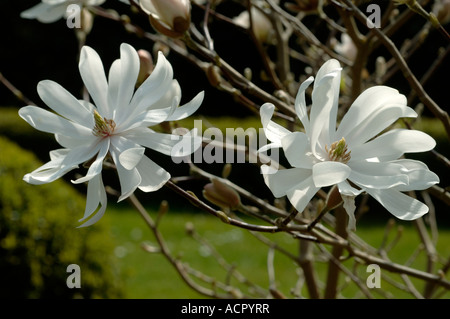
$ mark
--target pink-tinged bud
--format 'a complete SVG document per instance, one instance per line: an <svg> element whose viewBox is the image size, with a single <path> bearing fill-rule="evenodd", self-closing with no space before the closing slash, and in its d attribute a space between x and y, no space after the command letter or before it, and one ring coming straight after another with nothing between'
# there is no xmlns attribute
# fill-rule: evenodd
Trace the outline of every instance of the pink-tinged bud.
<svg viewBox="0 0 450 319"><path fill-rule="evenodd" d="M141 7L149 16L150 21L153 27L159 32L167 36L175 38L180 37L189 29L190 23L190 12L191 8L189 0L140 0Z"/></svg>
<svg viewBox="0 0 450 319"><path fill-rule="evenodd" d="M153 60L151 54L147 51L142 49L137 51L139 57L140 63L140 67L136 85L136 87L139 87L147 78L151 73L152 72L154 67Z"/></svg>
<svg viewBox="0 0 450 319"><path fill-rule="evenodd" d="M238 208L241 204L240 197L238 193L219 179L213 178L210 183L204 186L203 195L207 200L216 205L224 209L234 209Z"/></svg>

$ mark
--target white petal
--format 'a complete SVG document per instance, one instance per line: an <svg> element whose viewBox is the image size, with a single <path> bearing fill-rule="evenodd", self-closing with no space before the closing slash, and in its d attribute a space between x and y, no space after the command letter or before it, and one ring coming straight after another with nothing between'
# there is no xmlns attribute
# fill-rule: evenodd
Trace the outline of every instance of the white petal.
<svg viewBox="0 0 450 319"><path fill-rule="evenodd" d="M119 99L118 97L120 84L121 84L121 69L122 67L120 59L116 59L112 64L109 70L108 79L108 89L107 102L109 107L112 111L111 118L116 121L119 116L119 113L126 112L127 107L118 103Z"/></svg>
<svg viewBox="0 0 450 319"><path fill-rule="evenodd" d="M77 184L83 183L90 180L94 177L100 174L103 166L103 161L109 150L110 141L111 140L107 139L103 141L100 149L96 159L90 166L86 175L87 176L85 176L74 181L72 181L72 183Z"/></svg>
<svg viewBox="0 0 450 319"><path fill-rule="evenodd" d="M135 168L142 158L144 154L145 150L145 148L141 147L137 148L131 148L124 151L119 155L119 160L121 164L125 169L130 170L134 168Z"/></svg>
<svg viewBox="0 0 450 319"><path fill-rule="evenodd" d="M70 150L62 162L60 167L64 168L67 166L74 166L82 163L94 157L98 153L100 149L103 145L103 143L96 143L94 144L88 144L80 146Z"/></svg>
<svg viewBox="0 0 450 319"><path fill-rule="evenodd" d="M314 163L314 157L307 155L308 151L310 154L310 149L309 140L306 134L299 132L294 132L284 136L281 140L282 147L286 157L290 164L295 167L302 168L311 168Z"/></svg>
<svg viewBox="0 0 450 319"><path fill-rule="evenodd" d="M405 153L409 153L429 151L435 147L436 143L434 139L428 135L420 131L401 129L392 130L362 145L357 146L351 150L351 160L360 160L364 159L377 158L381 161L393 160L397 159Z"/></svg>
<svg viewBox="0 0 450 319"><path fill-rule="evenodd" d="M80 54L79 69L82 79L100 114L105 117L111 118L110 110L109 110L107 98L108 92L108 86L102 62L96 51L87 46L83 46Z"/></svg>
<svg viewBox="0 0 450 319"><path fill-rule="evenodd" d="M337 130L337 137L347 137L351 131L353 131L357 126L366 121L367 118L373 115L373 113L378 111L386 105L402 105L406 106L406 97L394 89L386 86L375 86L366 90L358 96L344 116ZM414 110L409 109L407 114L413 115Z"/></svg>
<svg viewBox="0 0 450 319"><path fill-rule="evenodd" d="M170 178L170 174L161 167L144 155L142 159L136 167L142 179L139 185L139 189L145 192L150 192L155 191L161 188Z"/></svg>
<svg viewBox="0 0 450 319"><path fill-rule="evenodd" d="M412 109L408 107L401 105L387 105L382 107L377 111L372 113L372 115L366 118L364 122L363 122L352 130L345 138L348 146L351 150L355 145L360 145L372 138L381 132L394 122L401 117L416 117L417 113Z"/></svg>
<svg viewBox="0 0 450 319"><path fill-rule="evenodd" d="M395 188L400 191L421 190L427 189L435 184L439 183L439 178L436 174L429 170L427 166L423 163L419 161L406 159L403 159L392 162L403 166L405 170L409 180L408 185L400 186Z"/></svg>
<svg viewBox="0 0 450 319"><path fill-rule="evenodd" d="M136 189L140 184L142 180L137 168L135 168L128 170L121 165L119 160L117 151L112 149L111 153L113 160L116 165L121 187L121 195L118 200L119 202L125 199L131 195Z"/></svg>
<svg viewBox="0 0 450 319"><path fill-rule="evenodd" d="M203 91L199 93L190 101L182 106L176 108L172 115L171 115L165 120L168 121L175 121L183 119L188 117L198 110L203 100L204 96L204 91Z"/></svg>
<svg viewBox="0 0 450 319"><path fill-rule="evenodd" d="M342 197L343 196L347 196L354 197L360 194L365 190L363 189L357 189L353 187L345 180L337 184L338 186L339 191Z"/></svg>
<svg viewBox="0 0 450 319"><path fill-rule="evenodd" d="M38 130L50 133L60 133L70 137L72 136L76 137L85 136L92 136L92 130L73 122L69 121L62 117L38 107L32 106L22 107L19 111L20 118L22 118L29 124L34 128Z"/></svg>
<svg viewBox="0 0 450 319"><path fill-rule="evenodd" d="M153 132L149 129L143 128L138 131L134 130L125 136L134 142L145 147L149 148L169 156L172 155L172 148L179 143L180 143L181 139L180 137L175 135L162 133ZM187 153L181 156L192 154L191 153Z"/></svg>
<svg viewBox="0 0 450 319"><path fill-rule="evenodd" d="M100 204L100 207L95 215L90 219L78 227L86 227L92 225L98 221L104 214L106 210L107 204L107 197L105 189L103 183L102 178L100 173L90 180L88 184L87 194L86 207L85 212L83 218L79 220L80 222L85 220L89 217L95 212Z"/></svg>
<svg viewBox="0 0 450 319"><path fill-rule="evenodd" d="M381 190L377 189L367 189L366 191L382 205L392 214L398 218L402 220L413 220L418 218L422 216L428 212L428 207L424 204L417 200L398 191L394 189Z"/></svg>
<svg viewBox="0 0 450 319"><path fill-rule="evenodd" d="M339 162L329 161L324 162L320 162L313 165L312 170L312 176L314 183L316 187L322 187L337 184L343 181L350 175L351 171L350 167L345 164Z"/></svg>
<svg viewBox="0 0 450 319"><path fill-rule="evenodd" d="M308 117L306 105L305 95L305 91L314 80L315 79L311 76L305 81L301 84L298 90L295 102L295 108L297 115L302 123L306 133L309 135L310 129L310 123Z"/></svg>
<svg viewBox="0 0 450 319"><path fill-rule="evenodd" d="M373 188L384 189L402 185L408 185L409 179L406 174L406 169L401 165L397 163L385 162L382 163L376 162L359 161L349 163L352 170L349 179L356 184L360 186Z"/></svg>
<svg viewBox="0 0 450 319"><path fill-rule="evenodd" d="M131 46L127 44L123 43L120 47L121 74L120 81L119 90L118 95L117 108L124 107L128 106L130 102L133 95L135 86L139 71L139 58L137 53L135 49Z"/></svg>
<svg viewBox="0 0 450 319"><path fill-rule="evenodd" d="M56 5L52 5L45 3L40 3L35 6L25 11L21 12L21 18L30 19L35 19L35 18L39 21L43 23L52 23L60 19L65 15L66 11L67 4Z"/></svg>
<svg viewBox="0 0 450 319"><path fill-rule="evenodd" d="M265 165L261 167L261 170L266 184L272 192L275 197L278 198L283 196L287 194L287 191L299 184L310 178L312 173L310 169L295 168L279 170L274 173L269 172L269 166Z"/></svg>
<svg viewBox="0 0 450 319"><path fill-rule="evenodd" d="M164 108L170 106L172 102L174 96L178 96L180 100L182 95L181 88L177 80L173 79L171 83L170 87L162 97L157 101L152 104L151 109L153 109Z"/></svg>
<svg viewBox="0 0 450 319"><path fill-rule="evenodd" d="M132 110L134 115L138 115L146 109L151 107L156 102L164 96L171 88L173 77L173 70L171 65L160 51L159 53L156 65L150 76L138 87L130 104L130 111Z"/></svg>
<svg viewBox="0 0 450 319"><path fill-rule="evenodd" d="M94 128L94 118L92 113L71 94L56 82L48 80L38 82L37 90L40 97L47 105L60 115L66 118L90 129Z"/></svg>
<svg viewBox="0 0 450 319"><path fill-rule="evenodd" d="M70 149L78 147L83 145L95 143L95 141L99 138L92 134L89 136L71 137L65 136L61 134L55 134L55 138L58 143L62 146Z"/></svg>
<svg viewBox="0 0 450 319"><path fill-rule="evenodd" d="M297 211L302 212L320 188L315 186L311 176L287 191L287 196L291 203L297 210Z"/></svg>
<svg viewBox="0 0 450 319"><path fill-rule="evenodd" d="M61 164L66 154L66 150L62 150L64 155L56 157L54 151L51 155L52 160L48 162L32 172L24 176L23 180L30 184L37 185L45 184L52 182L61 177L73 169L79 167L76 165L72 166L68 166L64 168L61 168Z"/></svg>
<svg viewBox="0 0 450 319"><path fill-rule="evenodd" d="M331 59L324 64L318 71L314 84L312 96L312 105L310 113L310 141L313 154L317 154L316 146L321 145L322 149L326 143L328 145L335 141L334 135L336 126L340 79L341 68L339 63L337 60ZM319 144L319 138L322 139Z"/></svg>
<svg viewBox="0 0 450 319"><path fill-rule="evenodd" d="M286 135L291 133L291 132L275 122L271 121L274 112L275 106L270 103L266 103L261 106L260 111L261 120L264 131L267 138L270 141L281 145L281 139Z"/></svg>
<svg viewBox="0 0 450 319"><path fill-rule="evenodd" d="M129 116L128 119L121 123L116 129L119 130L129 130L134 129L140 127L147 127L162 123L168 119L176 110L179 103L179 100L177 96L174 96L171 107L164 108L160 109L149 109L144 111L140 114L136 116Z"/></svg>
<svg viewBox="0 0 450 319"><path fill-rule="evenodd" d="M262 153L272 149L274 148L278 148L282 147L281 142L279 144L277 143L271 143L264 145L258 149L258 153Z"/></svg>

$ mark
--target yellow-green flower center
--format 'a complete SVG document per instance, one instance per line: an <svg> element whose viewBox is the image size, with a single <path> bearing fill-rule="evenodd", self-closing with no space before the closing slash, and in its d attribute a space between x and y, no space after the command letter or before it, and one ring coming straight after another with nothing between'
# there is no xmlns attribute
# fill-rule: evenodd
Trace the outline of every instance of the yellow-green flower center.
<svg viewBox="0 0 450 319"><path fill-rule="evenodd" d="M351 151L348 150L348 147L346 143L345 138L342 138L342 139L331 144L329 150L327 145L325 145L325 149L327 152L331 161L336 161L344 163L346 163L350 160L351 156L350 157Z"/></svg>
<svg viewBox="0 0 450 319"><path fill-rule="evenodd" d="M94 111L94 117L95 125L92 132L95 136L106 137L111 136L113 133L116 125L114 121L111 119L107 119L101 116L95 109Z"/></svg>

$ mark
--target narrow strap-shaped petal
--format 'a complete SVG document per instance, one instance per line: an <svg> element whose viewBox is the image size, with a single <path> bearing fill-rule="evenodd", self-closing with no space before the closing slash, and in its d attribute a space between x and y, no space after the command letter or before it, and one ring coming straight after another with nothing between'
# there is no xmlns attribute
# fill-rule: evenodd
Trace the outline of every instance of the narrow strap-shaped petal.
<svg viewBox="0 0 450 319"><path fill-rule="evenodd" d="M133 95L135 86L139 71L139 58L137 53L135 49L131 46L127 44L123 43L120 47L121 74L120 79L119 88L116 105L117 109L122 108L127 108L130 103L131 99Z"/></svg>
<svg viewBox="0 0 450 319"><path fill-rule="evenodd" d="M171 65L160 51L159 51L156 66L150 75L139 87L136 91L130 104L130 116L135 116L141 113L147 108L151 108L154 103L161 99L171 87L173 78L173 70Z"/></svg>
<svg viewBox="0 0 450 319"><path fill-rule="evenodd" d="M281 139L286 135L291 133L291 132L275 122L271 121L274 112L275 106L270 103L266 103L261 106L260 111L260 115L263 128L267 139L274 143L281 145Z"/></svg>
<svg viewBox="0 0 450 319"><path fill-rule="evenodd" d="M350 149L356 145L361 145L381 132L400 118L407 117L416 117L417 113L409 107L399 104L391 104L382 106L377 110L373 112L370 116L367 116L363 122L356 126L344 137Z"/></svg>
<svg viewBox="0 0 450 319"><path fill-rule="evenodd" d="M78 167L78 165L68 166L64 168L61 168L61 164L67 154L69 150L63 149L62 150L52 151L50 155L52 160L38 168L32 172L25 175L23 180L30 184L39 185L49 183L54 181L61 177L73 169Z"/></svg>
<svg viewBox="0 0 450 319"><path fill-rule="evenodd" d="M107 207L107 197L102 178L100 173L93 178L89 181L87 191L86 209L83 218L78 221L82 222L88 218L97 210L96 214L91 218L77 228L91 226L103 217Z"/></svg>
<svg viewBox="0 0 450 319"><path fill-rule="evenodd" d="M305 81L299 87L295 102L295 108L297 115L302 123L306 133L309 137L310 131L310 123L307 112L305 95L305 91L314 80L314 77L311 76Z"/></svg>
<svg viewBox="0 0 450 319"><path fill-rule="evenodd" d="M128 138L132 139L135 142L141 145L159 152L163 154L171 156L173 152L172 153L172 148L180 142L180 137L171 134L152 132L149 130L143 130L139 132L136 132L132 135L128 135ZM188 152L181 156L192 154Z"/></svg>
<svg viewBox="0 0 450 319"><path fill-rule="evenodd" d="M80 54L79 69L82 79L99 112L103 116L110 116L107 98L108 92L108 86L103 65L101 59L95 50L87 46L83 46Z"/></svg>
<svg viewBox="0 0 450 319"><path fill-rule="evenodd" d="M395 189L379 190L381 189L371 189L369 188L365 190L382 205L392 214L396 217L402 220L414 220L422 216L427 213L429 209L426 205L415 199L411 197L406 195Z"/></svg>
<svg viewBox="0 0 450 319"><path fill-rule="evenodd" d="M402 105L406 106L406 97L394 89L386 86L374 86L369 88L360 94L352 104L342 119L336 133L338 138L341 137L347 137L357 126L366 121L368 117L372 116L373 113L378 111L386 105Z"/></svg>
<svg viewBox="0 0 450 319"><path fill-rule="evenodd" d="M402 159L395 161L391 162L403 166L405 173L409 178L408 185L402 185L395 188L400 191L421 190L427 189L435 184L439 183L440 179L436 174L429 170L427 166L423 163L419 161L415 160L406 159Z"/></svg>
<svg viewBox="0 0 450 319"><path fill-rule="evenodd" d="M428 151L434 148L436 144L435 140L430 136L420 131L401 129L395 129L387 132L364 144L352 148L351 153L351 161L358 160L377 158L381 161L396 160L405 153L411 153Z"/></svg>
<svg viewBox="0 0 450 319"><path fill-rule="evenodd" d="M93 113L82 104L71 94L59 84L53 81L47 80L38 82L37 90L40 97L47 105L60 115L89 129L92 129L94 125L94 120Z"/></svg>
<svg viewBox="0 0 450 319"><path fill-rule="evenodd" d="M341 66L337 60L332 59L323 64L323 65L319 70L316 77L312 94L312 105L310 113L310 139L312 151L315 156L317 152L316 145L321 144L323 148L325 144L329 145L335 141L334 135L336 126L339 91ZM319 144L319 137L323 140Z"/></svg>
<svg viewBox="0 0 450 319"><path fill-rule="evenodd" d="M130 170L126 169L120 162L119 157L120 152L118 152L116 148L112 148L111 153L113 160L116 165L117 170L120 182L121 190L121 195L118 200L119 202L125 199L131 195L136 189L140 184L142 180L137 168L134 168Z"/></svg>
<svg viewBox="0 0 450 319"><path fill-rule="evenodd" d="M175 111L164 121L175 121L183 119L188 117L198 110L203 100L204 96L204 91L202 91L196 95L192 100L185 104L181 106L176 108Z"/></svg>
<svg viewBox="0 0 450 319"><path fill-rule="evenodd" d="M91 180L94 176L101 174L104 159L107 154L109 150L110 141L111 140L107 139L102 142L102 143L96 159L90 166L86 175L87 176L85 176L74 181L71 183L78 184Z"/></svg>
<svg viewBox="0 0 450 319"><path fill-rule="evenodd" d="M59 133L69 137L81 137L86 136L94 137L92 134L92 130L86 127L76 123L68 120L58 115L38 107L34 106L24 106L19 111L19 116L25 120L29 124L34 128L41 131L55 134Z"/></svg>
<svg viewBox="0 0 450 319"><path fill-rule="evenodd" d="M111 65L108 75L108 86L107 101L110 111L111 109L111 114L105 114L104 117L110 118L116 121L120 117L122 112L127 112L127 106L122 105L122 106L118 103L119 99L118 97L119 93L119 89L121 81L121 69L122 67L120 59L116 59Z"/></svg>

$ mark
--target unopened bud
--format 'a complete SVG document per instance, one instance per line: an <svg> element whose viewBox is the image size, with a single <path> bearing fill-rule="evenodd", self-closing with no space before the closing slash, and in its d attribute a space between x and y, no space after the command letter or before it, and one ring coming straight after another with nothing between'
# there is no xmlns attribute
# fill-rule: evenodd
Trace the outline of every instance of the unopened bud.
<svg viewBox="0 0 450 319"><path fill-rule="evenodd" d="M215 65L210 65L206 70L206 74L207 78L212 86L215 87L217 87L222 81L223 80L221 75L220 73L220 69Z"/></svg>
<svg viewBox="0 0 450 319"><path fill-rule="evenodd" d="M273 31L272 24L270 20L261 10L256 7L252 6L251 11L251 16L252 30L257 40L261 43L266 43L270 42ZM250 28L250 18L249 11L244 11L232 20L236 23L236 24L246 29Z"/></svg>
<svg viewBox="0 0 450 319"><path fill-rule="evenodd" d="M138 76L136 84L136 87L138 87L146 80L153 70L154 66L153 61L151 54L147 51L142 49L137 51L139 58L140 63L140 67Z"/></svg>
<svg viewBox="0 0 450 319"><path fill-rule="evenodd" d="M222 177L226 179L230 174L232 169L232 165L230 163L226 163L222 171Z"/></svg>
<svg viewBox="0 0 450 319"><path fill-rule="evenodd" d="M213 178L210 183L204 186L203 195L207 200L216 205L224 209L235 209L241 205L240 197L238 193L233 189L217 178Z"/></svg>
<svg viewBox="0 0 450 319"><path fill-rule="evenodd" d="M189 0L140 0L141 7L145 12L149 14L150 21L153 27L159 32L167 36L175 38L180 37L189 29L190 23L190 11L191 9Z"/></svg>

